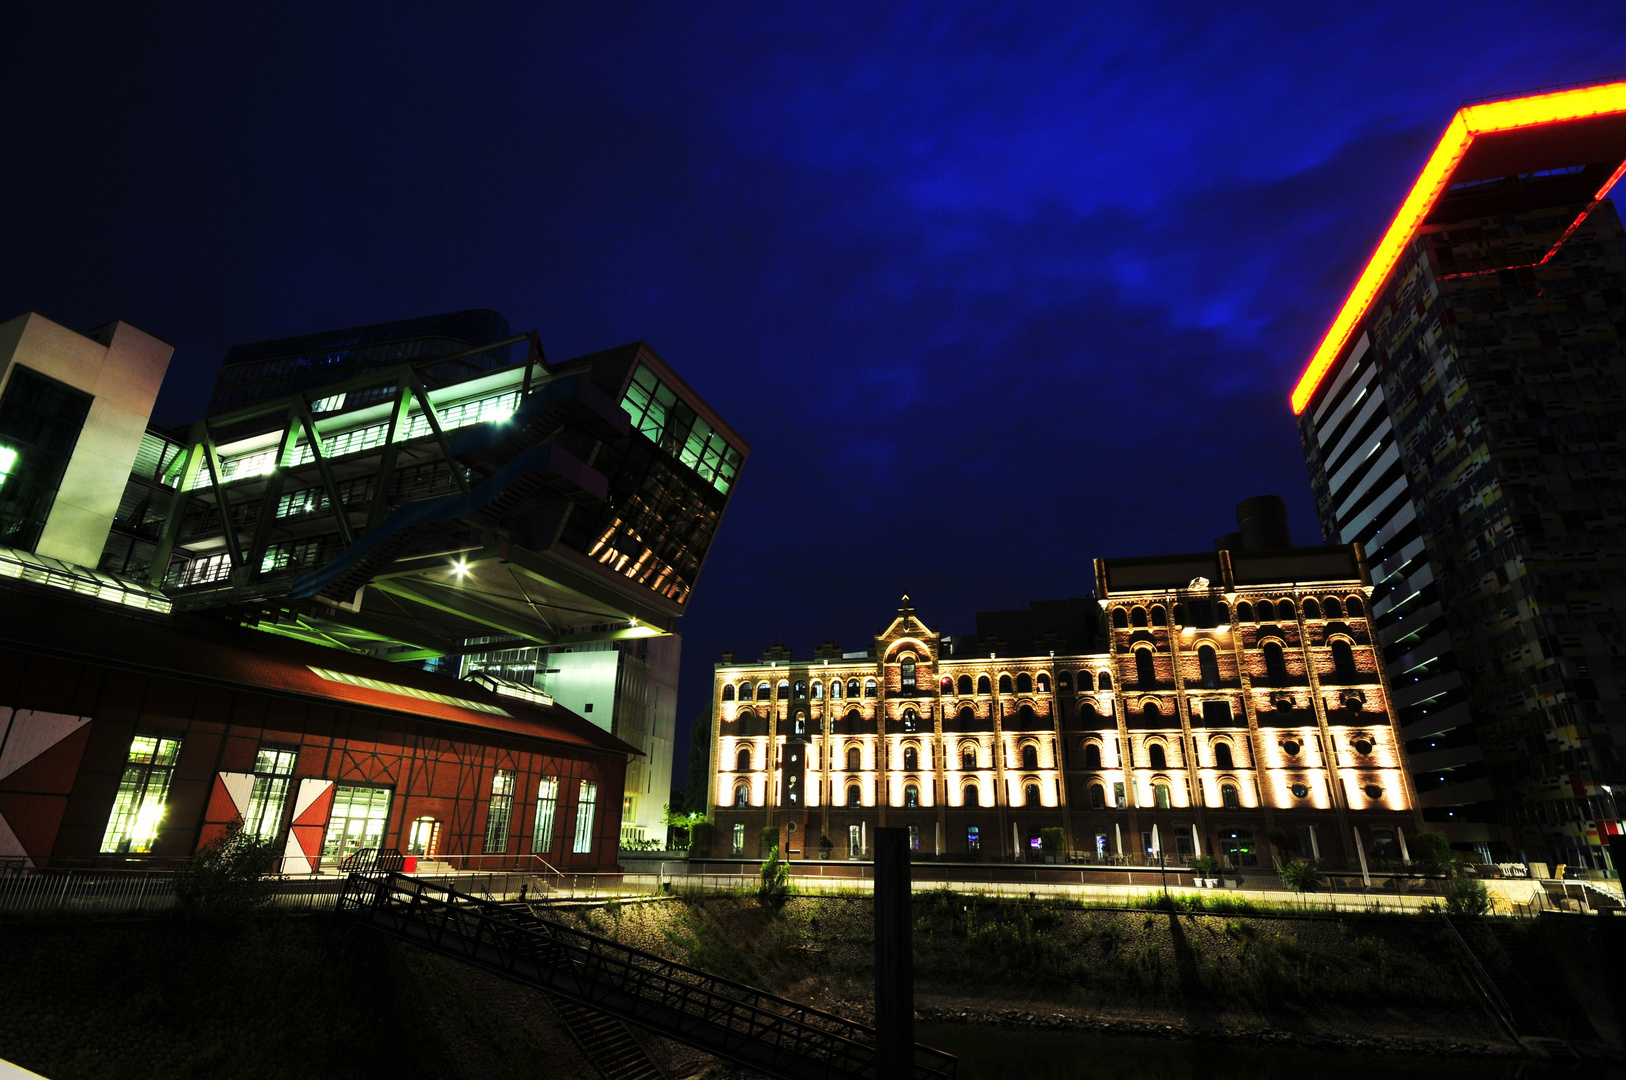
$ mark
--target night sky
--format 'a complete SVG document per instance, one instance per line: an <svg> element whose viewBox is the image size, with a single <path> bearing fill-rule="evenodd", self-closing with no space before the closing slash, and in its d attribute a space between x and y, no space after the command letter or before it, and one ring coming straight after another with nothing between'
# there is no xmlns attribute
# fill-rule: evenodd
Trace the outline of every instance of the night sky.
<svg viewBox="0 0 1626 1080"><path fill-rule="evenodd" d="M975 611L1088 592L1091 558L1208 549L1247 495L1282 493L1300 543L1318 540L1308 483L1287 398L1299 370L1451 114L1463 99L1626 74L1626 4L1286 4L1242 16L1212 6L760 4L326 6L90 5L0 4L0 321L31 308L79 330L121 317L177 346L156 419L175 424L198 416L228 345L483 305L540 334L552 360L643 338L754 445L686 619L680 735L706 706L711 666L725 647L751 658L781 640L803 657L825 637L861 649L907 589L929 626L969 632Z"/></svg>

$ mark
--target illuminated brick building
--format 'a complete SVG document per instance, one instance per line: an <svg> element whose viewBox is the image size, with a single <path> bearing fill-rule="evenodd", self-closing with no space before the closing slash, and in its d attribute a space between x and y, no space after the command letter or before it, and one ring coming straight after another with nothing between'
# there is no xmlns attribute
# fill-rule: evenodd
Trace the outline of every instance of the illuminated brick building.
<svg viewBox="0 0 1626 1080"><path fill-rule="evenodd" d="M907 826L918 851L950 858L1031 858L1044 828L1064 829L1070 854L1097 862L1221 853L1242 866L1270 865L1265 841L1275 829L1287 834L1289 852L1345 864L1405 858L1405 839L1418 826L1409 782L1366 617L1368 578L1357 547L1344 546L1097 561L1097 599L1035 604L1029 612L983 613L977 638L941 635L920 621L908 599L867 651L845 654L829 642L804 661L778 646L756 664L726 660L716 667L712 804L715 855L757 856L761 828L777 825L792 857L817 858L820 836L832 839L831 858L865 858L878 826Z"/></svg>
<svg viewBox="0 0 1626 1080"><path fill-rule="evenodd" d="M1626 741L1626 458L1620 440L1626 429L1626 262L1621 221L1605 196L1626 166L1626 82L1468 105L1457 114L1321 343L1292 396L1327 541L1363 544L1374 574L1373 622L1383 648L1423 815L1458 843L1499 861L1526 858L1602 870L1604 837L1621 829L1612 789L1626 782L1620 748Z"/></svg>

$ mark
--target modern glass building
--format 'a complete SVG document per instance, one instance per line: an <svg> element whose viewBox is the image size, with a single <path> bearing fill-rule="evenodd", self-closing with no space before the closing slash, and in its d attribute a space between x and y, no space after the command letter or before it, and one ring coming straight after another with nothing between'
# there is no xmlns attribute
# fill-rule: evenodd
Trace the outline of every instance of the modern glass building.
<svg viewBox="0 0 1626 1080"><path fill-rule="evenodd" d="M1376 587L1372 607L1423 814L1457 843L1498 861L1527 858L1601 870L1606 837L1621 830L1614 794L1623 779L1626 582L1626 412L1626 254L1621 221L1606 195L1626 167L1626 82L1469 104L1457 113L1319 346L1292 397L1326 540L1365 546Z"/></svg>

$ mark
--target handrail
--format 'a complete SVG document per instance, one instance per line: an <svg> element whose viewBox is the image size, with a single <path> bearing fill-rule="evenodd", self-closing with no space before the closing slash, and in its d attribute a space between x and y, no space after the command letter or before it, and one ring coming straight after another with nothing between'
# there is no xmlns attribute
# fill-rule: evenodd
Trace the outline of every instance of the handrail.
<svg viewBox="0 0 1626 1080"><path fill-rule="evenodd" d="M1442 912L1440 916L1456 943L1467 958L1469 977L1498 1020L1516 1042L1521 1038L1511 1008L1474 952L1447 915Z"/></svg>
<svg viewBox="0 0 1626 1080"><path fill-rule="evenodd" d="M338 908L362 917L386 931L589 1006L761 1072L788 1080L827 1080L834 1077L877 1077L877 1054L874 1028L534 915L523 907L483 901L433 882L390 873L357 873L350 876ZM915 1046L915 1080L952 1080L957 1059L932 1048Z"/></svg>

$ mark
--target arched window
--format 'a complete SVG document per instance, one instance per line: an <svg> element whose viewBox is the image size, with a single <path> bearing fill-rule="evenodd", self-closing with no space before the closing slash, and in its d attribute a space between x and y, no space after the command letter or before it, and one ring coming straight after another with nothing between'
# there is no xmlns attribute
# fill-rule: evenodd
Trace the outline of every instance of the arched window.
<svg viewBox="0 0 1626 1080"><path fill-rule="evenodd" d="M1227 625L1230 620L1230 612L1228 604L1222 601L1218 605L1218 621L1221 626Z"/></svg>
<svg viewBox="0 0 1626 1080"><path fill-rule="evenodd" d="M1292 622L1295 618L1295 607L1292 601L1284 599L1277 604L1277 613L1279 620Z"/></svg>
<svg viewBox="0 0 1626 1080"><path fill-rule="evenodd" d="M1135 656L1137 685L1143 688L1149 688L1156 685L1156 678L1155 663L1152 650L1148 648L1137 649Z"/></svg>
<svg viewBox="0 0 1626 1080"><path fill-rule="evenodd" d="M771 699L771 686L766 682L760 682L757 688L757 699L765 701Z"/></svg>
<svg viewBox="0 0 1626 1080"><path fill-rule="evenodd" d="M1028 673L1024 672L1018 675L1016 681L1016 692L1020 694L1032 694L1034 685L1032 677Z"/></svg>
<svg viewBox="0 0 1626 1080"><path fill-rule="evenodd" d="M919 758L917 749L911 746L904 749L903 762L903 769L911 773L919 770Z"/></svg>
<svg viewBox="0 0 1626 1080"><path fill-rule="evenodd" d="M1264 654L1268 679L1272 685L1280 686L1287 684L1289 677L1284 652L1281 645L1276 642L1272 641L1264 643Z"/></svg>
<svg viewBox="0 0 1626 1080"><path fill-rule="evenodd" d="M1039 785L1034 784L1027 784L1024 789L1024 805L1028 807L1039 807L1041 804L1041 797Z"/></svg>
<svg viewBox="0 0 1626 1080"><path fill-rule="evenodd" d="M740 806L750 805L750 792L749 785L743 782L736 785L734 791L734 806Z"/></svg>
<svg viewBox="0 0 1626 1080"><path fill-rule="evenodd" d="M823 698L824 688L822 683L815 681L811 686L811 695L813 700L820 700Z"/></svg>
<svg viewBox="0 0 1626 1080"><path fill-rule="evenodd" d="M779 680L777 688L778 692L777 697L782 700L788 700L790 697L790 685L788 680Z"/></svg>
<svg viewBox="0 0 1626 1080"><path fill-rule="evenodd" d="M846 690L848 698L856 698L860 696L861 692L859 680L854 678L848 680Z"/></svg>
<svg viewBox="0 0 1626 1080"><path fill-rule="evenodd" d="M1103 670L1099 673L1098 682L1098 689L1104 691L1108 691L1112 689L1112 678L1109 672Z"/></svg>
<svg viewBox="0 0 1626 1080"><path fill-rule="evenodd" d="M848 748L846 756L846 771L851 772L857 772L861 770L861 753L859 748L855 746Z"/></svg>
<svg viewBox="0 0 1626 1080"><path fill-rule="evenodd" d="M1103 786L1099 784L1091 784L1089 790L1089 806L1093 809L1103 809L1105 805L1105 795Z"/></svg>
<svg viewBox="0 0 1626 1080"><path fill-rule="evenodd" d="M1002 674L999 678L999 692L1002 694L1009 694L1013 693L1013 686L1011 678L1008 674Z"/></svg>
<svg viewBox="0 0 1626 1080"><path fill-rule="evenodd" d="M1094 702L1086 698L1079 701L1079 718L1082 723L1088 724L1098 719L1100 714Z"/></svg>
<svg viewBox="0 0 1626 1080"><path fill-rule="evenodd" d="M1202 687L1210 689L1218 688L1220 680L1216 650L1208 645L1201 645L1198 650L1198 655Z"/></svg>
<svg viewBox="0 0 1626 1080"><path fill-rule="evenodd" d="M1215 764L1217 768L1228 770L1234 768L1232 752L1229 744L1222 742L1216 742L1213 746Z"/></svg>
<svg viewBox="0 0 1626 1080"><path fill-rule="evenodd" d="M877 696L878 690L878 685L875 679L867 679L864 685L864 696L867 698L873 698Z"/></svg>
<svg viewBox="0 0 1626 1080"><path fill-rule="evenodd" d="M1098 771L1103 768L1102 764L1101 749L1099 745L1093 742L1085 744L1084 751L1084 769Z"/></svg>
<svg viewBox="0 0 1626 1080"><path fill-rule="evenodd" d="M1125 613L1122 608L1116 608L1112 614L1112 624L1115 629L1124 629L1128 627L1128 621Z"/></svg>
<svg viewBox="0 0 1626 1080"><path fill-rule="evenodd" d="M1176 603L1173 608L1173 621L1175 626L1183 626L1188 625L1187 621L1185 608L1183 604Z"/></svg>
<svg viewBox="0 0 1626 1080"><path fill-rule="evenodd" d="M975 714L973 709L969 704L961 707L957 714L957 722L968 725L974 723L975 719Z"/></svg>
<svg viewBox="0 0 1626 1080"><path fill-rule="evenodd" d="M805 700L808 695L806 683L799 680L794 685L793 691L794 697L798 700Z"/></svg>
<svg viewBox="0 0 1626 1080"><path fill-rule="evenodd" d="M973 746L966 746L962 748L962 769L965 771L973 771L977 768L976 757L976 752Z"/></svg>
<svg viewBox="0 0 1626 1080"><path fill-rule="evenodd" d="M1363 607L1362 602L1359 598L1353 597L1349 597L1346 603L1346 608L1347 612L1350 617L1360 617L1363 613Z"/></svg>
<svg viewBox="0 0 1626 1080"><path fill-rule="evenodd" d="M1145 627L1148 625L1146 609L1137 605L1131 611L1131 625L1135 627Z"/></svg>
<svg viewBox="0 0 1626 1080"><path fill-rule="evenodd" d="M940 679L940 693L945 696L949 695L953 692L954 684L952 677L945 675Z"/></svg>
<svg viewBox="0 0 1626 1080"><path fill-rule="evenodd" d="M1356 666L1351 646L1347 641L1340 639L1332 641L1331 650L1336 675L1339 679L1352 681L1357 678Z"/></svg>
<svg viewBox="0 0 1626 1080"><path fill-rule="evenodd" d="M743 701L749 701L753 700L753 686L749 682L741 684L739 688L739 699Z"/></svg>
<svg viewBox="0 0 1626 1080"><path fill-rule="evenodd" d="M1170 790L1167 784L1158 783L1153 786L1155 804L1158 809L1169 809L1171 805Z"/></svg>
<svg viewBox="0 0 1626 1080"><path fill-rule="evenodd" d="M731 701L735 700L735 687L731 684L727 684L723 686L722 695L722 700L727 701Z"/></svg>
<svg viewBox="0 0 1626 1080"><path fill-rule="evenodd" d="M1237 787L1231 784L1223 784L1220 790L1222 806L1227 809L1240 809L1240 802Z"/></svg>
<svg viewBox="0 0 1626 1080"><path fill-rule="evenodd" d="M914 708L906 708L902 716L901 720L903 731L907 733L912 733L916 731L918 718Z"/></svg>
<svg viewBox="0 0 1626 1080"><path fill-rule="evenodd" d="M1142 710L1143 716L1148 724L1156 725L1162 723L1163 715L1159 707L1155 702L1146 702L1143 706Z"/></svg>
<svg viewBox="0 0 1626 1080"><path fill-rule="evenodd" d="M1165 749L1161 744L1153 743L1148 748L1149 765L1152 769L1163 770L1167 768L1167 763Z"/></svg>
<svg viewBox="0 0 1626 1080"><path fill-rule="evenodd" d="M737 771L750 771L752 764L752 757L750 749L746 748L739 749L737 757Z"/></svg>
<svg viewBox="0 0 1626 1080"><path fill-rule="evenodd" d="M982 695L989 695L991 692L991 684L988 675L980 675L977 681L977 694Z"/></svg>
<svg viewBox="0 0 1626 1080"><path fill-rule="evenodd" d="M1167 615L1166 611L1162 605L1155 605L1150 609L1151 624L1156 627L1167 625Z"/></svg>
<svg viewBox="0 0 1626 1080"><path fill-rule="evenodd" d="M1021 756L1022 768L1028 770L1033 770L1038 768L1038 756L1036 747L1030 745L1024 746L1021 750Z"/></svg>
<svg viewBox="0 0 1626 1080"><path fill-rule="evenodd" d="M1057 679L1057 686L1059 690L1072 690L1072 685L1071 676L1069 672L1059 672Z"/></svg>
<svg viewBox="0 0 1626 1080"><path fill-rule="evenodd" d="M914 656L905 656L900 663L900 676L902 692L906 694L912 694L916 692L916 662Z"/></svg>
<svg viewBox="0 0 1626 1080"><path fill-rule="evenodd" d="M831 682L829 691L831 699L841 699L843 696L843 682L838 679Z"/></svg>
<svg viewBox="0 0 1626 1080"><path fill-rule="evenodd" d="M963 696L970 696L973 692L973 683L970 675L963 675L958 678L956 686L957 693Z"/></svg>
<svg viewBox="0 0 1626 1080"><path fill-rule="evenodd" d="M1334 597L1330 597L1325 600L1323 606L1324 614L1327 619L1337 619L1342 617L1342 607L1338 598Z"/></svg>
<svg viewBox="0 0 1626 1080"><path fill-rule="evenodd" d="M849 807L857 807L861 806L862 800L861 787L857 784L852 784L847 787L846 794L846 805Z"/></svg>
<svg viewBox="0 0 1626 1080"><path fill-rule="evenodd" d="M967 806L980 806L980 797L978 785L974 783L970 783L965 786L962 800L962 805Z"/></svg>
<svg viewBox="0 0 1626 1080"><path fill-rule="evenodd" d="M1237 619L1240 621L1252 621L1253 617L1253 612L1252 605L1245 601L1239 603L1236 609Z"/></svg>
<svg viewBox="0 0 1626 1080"><path fill-rule="evenodd" d="M1318 619L1321 617L1320 606L1317 600L1313 598L1307 598L1303 601L1302 608L1303 614L1306 619Z"/></svg>
<svg viewBox="0 0 1626 1080"><path fill-rule="evenodd" d="M1016 717L1016 721L1019 726L1025 728L1030 728L1036 721L1036 715L1034 710L1031 705L1024 703L1019 709Z"/></svg>
<svg viewBox="0 0 1626 1080"><path fill-rule="evenodd" d="M907 808L919 808L919 787L913 784L907 784L904 790L904 806Z"/></svg>

